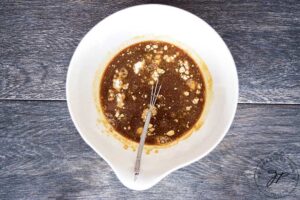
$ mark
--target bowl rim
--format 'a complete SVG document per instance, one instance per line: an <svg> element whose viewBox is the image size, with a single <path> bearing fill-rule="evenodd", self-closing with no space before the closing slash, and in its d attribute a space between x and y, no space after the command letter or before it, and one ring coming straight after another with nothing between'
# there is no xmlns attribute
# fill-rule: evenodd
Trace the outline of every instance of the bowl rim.
<svg viewBox="0 0 300 200"><path fill-rule="evenodd" d="M79 43L75 49L69 64L68 67L66 82L66 95L67 105L72 121L78 132L85 142L99 155L104 159L113 170L120 181L127 187L136 190L144 190L149 188L153 186L169 174L179 169L197 161L208 155L211 151L215 149L218 144L222 141L229 130L231 126L235 116L237 110L239 93L239 82L237 70L233 57L228 47L220 35L206 22L202 19L196 15L190 12L180 8L173 6L161 4L141 4L122 9L107 16L101 20L96 24L84 35ZM87 133L86 135L79 125L75 116L74 111L71 104L70 95L70 79L72 71L72 66L74 62L76 53L84 41L87 35L94 31L99 25L108 19L113 15L135 8L150 7L158 7L164 7L167 9L176 9L180 12L183 12L196 18L206 25L220 40L223 44L231 62L232 62L234 69L234 76L236 80L236 87L235 94L233 94L234 98L234 103L233 101L234 106L232 111L230 117L228 117L228 122L224 128L223 132L210 148L207 148L205 152L198 156L196 156L192 159L188 161L181 164L175 166L171 169L157 177L151 184L147 185L142 188L133 188L121 179L119 174L117 173L115 167L106 156L105 156L97 149L93 146L87 137Z"/></svg>

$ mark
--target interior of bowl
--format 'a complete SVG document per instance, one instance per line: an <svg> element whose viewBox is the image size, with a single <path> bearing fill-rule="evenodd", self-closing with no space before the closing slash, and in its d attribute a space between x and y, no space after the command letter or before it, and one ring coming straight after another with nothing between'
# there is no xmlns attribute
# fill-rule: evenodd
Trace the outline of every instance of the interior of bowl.
<svg viewBox="0 0 300 200"><path fill-rule="evenodd" d="M77 129L85 141L100 155L107 161L123 184L129 188L139 190L146 189L152 186L172 171L191 163L201 158L211 151L222 139L226 133L233 119L237 105L238 91L238 81L234 62L228 48L216 32L207 24L196 16L177 8L160 5L143 5L129 8L118 12L108 17L95 26L81 41L72 58L69 68L67 79L67 100L71 116ZM211 74L213 82L213 99L203 126L186 139L173 146L161 150L156 154L143 155L141 173L136 183L133 178L133 171L136 153L130 150L125 150L120 142L106 133L105 127L98 123L99 115L95 102L93 89L95 76L99 70L105 66L108 58L117 53L121 46L139 36L166 37L178 41L188 47L205 61Z"/></svg>

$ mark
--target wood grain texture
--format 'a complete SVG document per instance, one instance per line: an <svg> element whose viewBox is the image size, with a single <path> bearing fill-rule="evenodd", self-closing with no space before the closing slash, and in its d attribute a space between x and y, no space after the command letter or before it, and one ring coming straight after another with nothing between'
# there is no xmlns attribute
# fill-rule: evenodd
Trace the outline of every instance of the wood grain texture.
<svg viewBox="0 0 300 200"><path fill-rule="evenodd" d="M68 65L74 50L84 34L98 22L107 16L123 8L144 3L163 3L179 7L187 10L202 18L214 27L223 38L232 52L237 65L240 83L240 103L279 103L300 104L300 0L274 1L225 1L221 0L211 1L183 1L179 0L169 1L127 0L105 1L92 0L86 1L47 0L41 1L14 1L2 0L0 4L0 99L65 99L65 79Z"/></svg>
<svg viewBox="0 0 300 200"><path fill-rule="evenodd" d="M151 189L142 192L132 191L126 188L119 182L109 166L86 145L75 129L68 114L66 103L62 101L0 101L0 199L117 199L148 199L152 200L163 199L177 200L186 199L197 199L212 200L216 199L235 200L259 200L267 198L259 192L254 182L254 172L259 161L270 153L282 151L292 159L299 169L300 159L300 139L299 135L300 123L300 105L251 105L245 104L239 105L237 114L233 125L225 138L212 153L196 163L172 173ZM292 194L284 199L295 200L300 198L299 186Z"/></svg>

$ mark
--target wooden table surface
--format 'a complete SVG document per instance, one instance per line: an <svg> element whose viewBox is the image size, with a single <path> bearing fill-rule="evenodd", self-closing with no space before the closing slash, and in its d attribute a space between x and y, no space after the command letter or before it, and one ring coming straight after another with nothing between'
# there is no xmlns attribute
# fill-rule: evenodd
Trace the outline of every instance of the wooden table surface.
<svg viewBox="0 0 300 200"><path fill-rule="evenodd" d="M156 199L250 199L270 199L279 197L262 191L255 177L261 161L280 151L291 163L285 168L292 166L296 174L300 164L300 0L271 1L231 1L177 0L171 1L119 0L115 1L83 0L70 1L64 0L23 1L1 0L0 5L0 199ZM179 7L195 14L210 24L223 38L232 52L238 71L240 89L238 109L232 127L222 142L206 157L169 175L151 189L144 191L132 191L123 186L118 180L106 162L101 158L81 139L70 118L65 99L65 82L69 61L76 47L86 32L105 17L123 8L144 3L163 3ZM284 193L284 199L300 199L300 188L287 183L290 191ZM270 186L275 187L282 181L298 181L287 176Z"/></svg>

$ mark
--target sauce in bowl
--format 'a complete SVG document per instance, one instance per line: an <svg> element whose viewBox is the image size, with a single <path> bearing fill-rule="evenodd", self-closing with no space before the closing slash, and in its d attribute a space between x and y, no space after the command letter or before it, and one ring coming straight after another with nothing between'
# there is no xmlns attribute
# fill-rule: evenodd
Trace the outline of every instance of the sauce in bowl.
<svg viewBox="0 0 300 200"><path fill-rule="evenodd" d="M139 142L150 100L150 94L152 85L158 80L162 87L153 112L145 143L147 145L165 145L177 140L187 133L197 122L200 118L204 108L206 92L204 80L200 68L189 54L177 46L173 44L161 41L144 41L132 45L120 51L108 64L102 76L100 86L100 104L106 119L116 132L128 139L135 142Z"/></svg>

